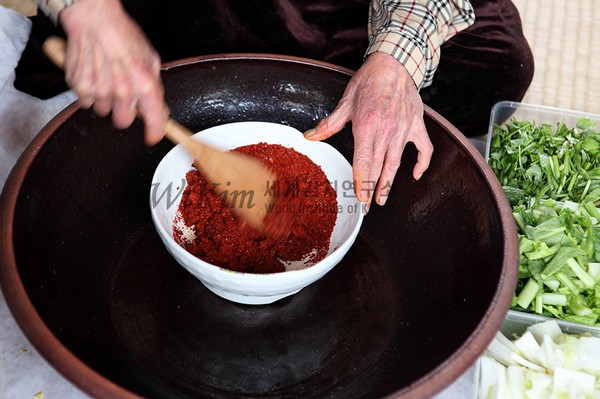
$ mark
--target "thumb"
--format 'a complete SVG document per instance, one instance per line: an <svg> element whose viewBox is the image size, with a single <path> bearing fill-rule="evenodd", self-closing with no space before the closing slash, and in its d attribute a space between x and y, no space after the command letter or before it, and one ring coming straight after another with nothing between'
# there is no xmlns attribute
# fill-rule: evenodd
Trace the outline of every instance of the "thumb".
<svg viewBox="0 0 600 399"><path fill-rule="evenodd" d="M340 103L332 113L326 117L320 120L316 127L308 130L304 134L304 138L311 140L323 140L328 138L342 130L346 123L351 119L350 116L349 108L342 103Z"/></svg>

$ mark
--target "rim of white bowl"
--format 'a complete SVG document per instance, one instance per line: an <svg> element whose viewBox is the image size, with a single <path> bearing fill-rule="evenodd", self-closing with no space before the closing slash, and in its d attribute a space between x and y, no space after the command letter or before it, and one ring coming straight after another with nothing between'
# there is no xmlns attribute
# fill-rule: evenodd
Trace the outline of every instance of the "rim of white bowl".
<svg viewBox="0 0 600 399"><path fill-rule="evenodd" d="M233 275L241 279L250 280L259 280L268 278L272 280L286 280L293 276L298 277L315 274L320 270L331 266L325 262L327 258L335 253L352 245L355 240L362 225L364 214L361 207L361 211L356 213L358 215L358 219L354 227L346 239L337 245L326 257L312 265L301 269L291 270L287 270L283 272L267 273L251 273L235 271L222 266L212 264L203 260L192 254L176 242L171 233L167 232L159 221L151 199L150 203L152 220L158 233L170 243L175 251L182 256L193 263L195 267L204 268L212 272L231 277ZM231 125L247 124L264 125L271 125L296 131L299 135L292 136L293 140L284 144L292 146L294 141L298 142L303 136L301 132L290 126L271 122L251 121L244 121L242 122L235 122L218 125L205 129L194 134L194 137L209 133L211 129L222 128ZM344 156L334 147L327 143L320 141L309 141L310 145L318 145L328 149L336 157L351 168L352 166ZM176 149L181 148L180 145L176 145L163 157L155 170L152 180L152 184L156 183L157 174L165 165L169 157Z"/></svg>

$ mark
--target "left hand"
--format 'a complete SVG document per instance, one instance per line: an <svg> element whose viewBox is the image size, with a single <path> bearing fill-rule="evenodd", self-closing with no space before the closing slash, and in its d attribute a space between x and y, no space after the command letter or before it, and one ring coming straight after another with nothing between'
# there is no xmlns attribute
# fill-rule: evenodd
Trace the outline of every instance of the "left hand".
<svg viewBox="0 0 600 399"><path fill-rule="evenodd" d="M353 161L354 190L359 200L370 204L374 194L375 202L384 206L396 173L400 165L403 150L408 142L414 142L418 152L418 158L413 170L413 177L418 180L428 168L433 151L433 146L426 131L423 118L423 104L413 79L401 63L388 54L377 52L371 54L350 81L338 105L331 114L320 121L315 128L305 132L305 138L312 140L323 140L342 130L346 123L351 120L355 146Z"/></svg>

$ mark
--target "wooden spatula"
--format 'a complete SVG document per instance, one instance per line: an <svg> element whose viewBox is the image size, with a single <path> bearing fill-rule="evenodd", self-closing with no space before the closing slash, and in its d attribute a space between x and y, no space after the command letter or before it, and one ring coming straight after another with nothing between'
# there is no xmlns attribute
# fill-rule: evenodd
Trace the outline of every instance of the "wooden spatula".
<svg viewBox="0 0 600 399"><path fill-rule="evenodd" d="M180 144L193 156L196 166L209 182L213 184L215 190L229 205L235 213L252 227L260 231L264 230L265 218L270 205L274 200L274 195L267 195L268 184L275 182L276 174L255 159L244 154L232 152L224 152L202 143L191 138L192 133L182 125L169 117L166 127L165 136L175 144ZM66 43L62 38L50 37L44 42L43 47L45 53L59 68L64 68L66 52ZM249 198L248 203L234 203L239 198Z"/></svg>

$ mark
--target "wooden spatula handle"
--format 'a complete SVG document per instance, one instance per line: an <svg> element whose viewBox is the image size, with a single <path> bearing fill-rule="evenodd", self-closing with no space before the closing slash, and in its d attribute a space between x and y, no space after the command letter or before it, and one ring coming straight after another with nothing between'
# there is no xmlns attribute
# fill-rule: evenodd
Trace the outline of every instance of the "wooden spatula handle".
<svg viewBox="0 0 600 399"><path fill-rule="evenodd" d="M62 69L64 69L66 56L66 42L61 38L54 36L50 37L43 43L42 48L47 57L57 66Z"/></svg>

